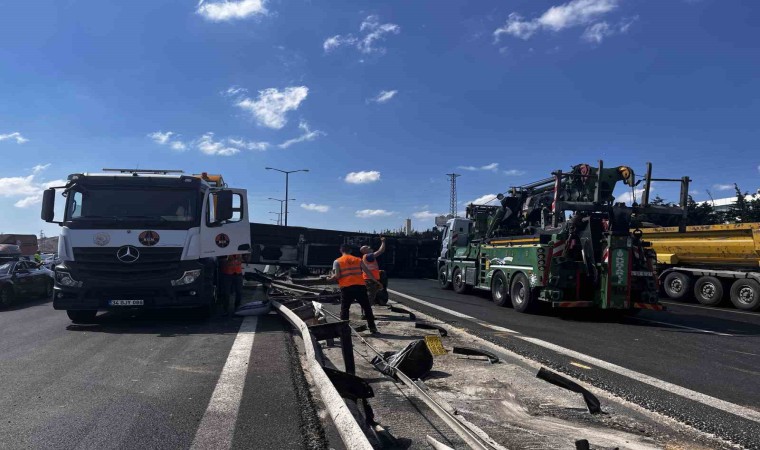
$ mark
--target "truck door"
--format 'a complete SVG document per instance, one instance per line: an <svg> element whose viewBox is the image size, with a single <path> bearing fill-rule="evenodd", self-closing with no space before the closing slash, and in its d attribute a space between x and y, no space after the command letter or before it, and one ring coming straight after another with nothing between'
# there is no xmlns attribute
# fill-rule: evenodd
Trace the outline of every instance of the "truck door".
<svg viewBox="0 0 760 450"><path fill-rule="evenodd" d="M220 222L217 217L217 197L219 190L210 191L205 201L204 208L204 216L201 226L201 257L214 257L248 253L250 249L250 229L246 189L224 189L232 192L233 202L233 215L231 219Z"/></svg>

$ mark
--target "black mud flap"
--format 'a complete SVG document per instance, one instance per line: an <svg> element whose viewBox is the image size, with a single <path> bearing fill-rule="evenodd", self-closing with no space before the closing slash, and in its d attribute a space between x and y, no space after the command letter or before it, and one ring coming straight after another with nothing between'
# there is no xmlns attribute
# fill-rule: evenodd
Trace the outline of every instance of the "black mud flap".
<svg viewBox="0 0 760 450"><path fill-rule="evenodd" d="M387 375L396 378L396 370L400 371L410 378L415 379L421 378L428 374L433 366L433 357L424 340L417 340L410 343L402 350L391 354L385 353L385 361L377 355L371 362L378 370Z"/></svg>

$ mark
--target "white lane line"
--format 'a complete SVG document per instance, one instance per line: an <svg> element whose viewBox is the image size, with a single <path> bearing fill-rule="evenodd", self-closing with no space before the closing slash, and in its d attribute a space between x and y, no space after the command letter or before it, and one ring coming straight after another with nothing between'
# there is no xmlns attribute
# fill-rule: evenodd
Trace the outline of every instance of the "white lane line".
<svg viewBox="0 0 760 450"><path fill-rule="evenodd" d="M523 335L518 332L514 332L514 337L555 352L590 364L663 390L734 415L760 423L760 412L743 406L732 403L682 387L623 367L615 364L538 339ZM389 289L388 291L399 296L436 309L455 316L467 319L471 317L461 313ZM473 319L477 323L484 324L477 319ZM496 326L489 326L492 330Z"/></svg>
<svg viewBox="0 0 760 450"><path fill-rule="evenodd" d="M669 327L681 328L696 331L702 333L711 334L721 336L735 336L735 335L697 328L665 322L658 321L649 319L646 319L635 317L633 319L646 322L665 325Z"/></svg>
<svg viewBox="0 0 760 450"><path fill-rule="evenodd" d="M497 331L509 333L517 333L519 332L491 324L471 316L455 311L449 309L402 293L391 289L387 289L388 292L416 302L441 311L454 316L475 322L483 326Z"/></svg>
<svg viewBox="0 0 760 450"><path fill-rule="evenodd" d="M728 313L748 315L754 316L760 318L760 314L757 312L741 311L729 309L703 306L683 303L667 301L660 301L660 303L677 306L680 306L692 308L703 309L716 312L724 313Z"/></svg>
<svg viewBox="0 0 760 450"><path fill-rule="evenodd" d="M197 430L191 449L196 450L214 449L225 450L231 448L240 404L256 329L258 321L256 316L246 316L241 325L203 417Z"/></svg>

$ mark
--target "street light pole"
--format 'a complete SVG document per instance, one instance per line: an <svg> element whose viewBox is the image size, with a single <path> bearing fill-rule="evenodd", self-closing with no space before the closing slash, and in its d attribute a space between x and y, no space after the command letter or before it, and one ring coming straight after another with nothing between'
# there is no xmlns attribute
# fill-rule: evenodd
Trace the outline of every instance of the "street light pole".
<svg viewBox="0 0 760 450"><path fill-rule="evenodd" d="M282 218L283 214L283 204L286 200L285 199L281 199L273 198L268 198L268 199L280 202L280 218ZM295 201L297 199L293 198L288 199L291 201ZM277 224L280 225L281 225L281 223Z"/></svg>
<svg viewBox="0 0 760 450"><path fill-rule="evenodd" d="M293 173L302 172L309 172L309 169L303 169L287 171L270 167L266 167L265 170L273 170L278 171L285 174L286 179L285 194L286 192L285 201L284 224L287 228L288 225L288 209L289 187L289 174Z"/></svg>

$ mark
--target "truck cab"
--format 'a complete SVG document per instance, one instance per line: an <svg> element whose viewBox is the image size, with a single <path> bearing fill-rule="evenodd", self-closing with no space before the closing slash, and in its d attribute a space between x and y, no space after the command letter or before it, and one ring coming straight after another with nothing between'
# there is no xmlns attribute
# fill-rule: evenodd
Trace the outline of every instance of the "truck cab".
<svg viewBox="0 0 760 450"><path fill-rule="evenodd" d="M42 219L62 226L57 249L60 261L56 268L53 305L55 309L66 310L73 321L84 321L94 318L97 311L127 307L149 308L200 308L210 311L216 301L217 271L217 257L246 253L251 250L246 190L213 184L200 176L185 175L181 171L153 170L104 169L104 173L91 174L83 173L69 175L66 185L46 190L43 196ZM60 221L55 221L55 201L59 193L63 197L64 213Z"/></svg>

